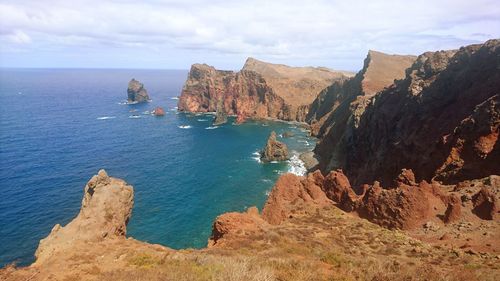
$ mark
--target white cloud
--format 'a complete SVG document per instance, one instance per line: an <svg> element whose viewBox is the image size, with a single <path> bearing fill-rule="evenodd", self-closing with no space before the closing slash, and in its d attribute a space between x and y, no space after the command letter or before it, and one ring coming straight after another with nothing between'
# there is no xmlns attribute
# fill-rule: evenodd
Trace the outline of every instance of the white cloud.
<svg viewBox="0 0 500 281"><path fill-rule="evenodd" d="M145 67L150 66L153 56L176 56L175 60L180 64L202 57L214 63L235 68L243 57L250 56L293 64L320 64L332 67L355 69L361 65L363 57L368 49L377 49L388 52L417 54L427 50L456 48L463 44L478 42L494 37L500 37L500 7L495 0L460 1L446 0L399 1L363 1L359 0L341 1L318 0L306 1L291 0L221 1L181 0L119 1L77 0L72 1L54 0L39 1L38 0L0 1L0 41L4 55L16 44L23 43L29 54L43 53L48 56L51 52L66 53L85 51L92 55L109 54L114 50L136 54L144 54ZM141 62L139 58L133 58L134 66ZM231 62L224 56L231 56ZM164 68L173 67L166 64Z"/></svg>

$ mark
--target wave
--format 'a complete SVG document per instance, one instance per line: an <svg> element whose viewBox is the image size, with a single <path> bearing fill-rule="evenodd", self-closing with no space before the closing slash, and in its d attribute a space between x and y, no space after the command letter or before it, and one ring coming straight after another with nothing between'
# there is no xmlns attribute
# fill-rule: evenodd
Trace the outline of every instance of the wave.
<svg viewBox="0 0 500 281"><path fill-rule="evenodd" d="M178 128L183 129L189 129L193 127L189 125L181 125L179 126L178 127Z"/></svg>
<svg viewBox="0 0 500 281"><path fill-rule="evenodd" d="M216 129L220 127L216 126L208 126L210 127L206 127L205 129L210 129L208 130L212 129Z"/></svg>
<svg viewBox="0 0 500 281"><path fill-rule="evenodd" d="M98 117L97 120L102 120L113 119L117 117L115 116L104 116L102 117Z"/></svg>
<svg viewBox="0 0 500 281"><path fill-rule="evenodd" d="M297 154L294 154L288 161L289 166L288 171L290 173L292 173L299 176L304 176L307 172L307 170L304 163L299 157Z"/></svg>
<svg viewBox="0 0 500 281"><path fill-rule="evenodd" d="M204 121L209 121L206 119L197 119L197 121L203 122Z"/></svg>
<svg viewBox="0 0 500 281"><path fill-rule="evenodd" d="M178 97L171 97L170 99L174 100L178 100L180 98Z"/></svg>
<svg viewBox="0 0 500 281"><path fill-rule="evenodd" d="M257 151L252 153L253 157L250 157L259 163L263 163L262 162L260 158L260 152Z"/></svg>
<svg viewBox="0 0 500 281"><path fill-rule="evenodd" d="M307 146L310 146L311 145L308 141L304 140L300 140L296 141L304 144Z"/></svg>
<svg viewBox="0 0 500 281"><path fill-rule="evenodd" d="M127 118L136 119L141 118L141 116L139 115L131 115Z"/></svg>
<svg viewBox="0 0 500 281"><path fill-rule="evenodd" d="M153 114L149 111L145 111L143 112L142 113L142 114L147 115Z"/></svg>

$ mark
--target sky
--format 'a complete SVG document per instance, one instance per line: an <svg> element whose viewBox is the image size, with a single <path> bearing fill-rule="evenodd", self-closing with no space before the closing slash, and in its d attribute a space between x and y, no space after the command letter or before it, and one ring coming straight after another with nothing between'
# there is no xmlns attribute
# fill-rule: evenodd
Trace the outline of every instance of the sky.
<svg viewBox="0 0 500 281"><path fill-rule="evenodd" d="M483 42L493 38L500 38L500 5L498 0L415 0L411 1L381 0L364 1L356 0L225 0L144 0L140 1L122 0L0 0L0 67L103 68L189 69L192 63L207 63L221 69L240 69L248 56L266 61L297 66L326 66L334 69L357 71L362 67L364 57L370 49L388 53L417 55L427 51L458 48L465 45Z"/></svg>

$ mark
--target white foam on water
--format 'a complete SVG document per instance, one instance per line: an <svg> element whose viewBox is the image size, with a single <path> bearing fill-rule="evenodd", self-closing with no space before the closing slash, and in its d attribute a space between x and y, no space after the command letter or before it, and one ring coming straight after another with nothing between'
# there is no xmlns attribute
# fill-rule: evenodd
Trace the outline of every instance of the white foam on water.
<svg viewBox="0 0 500 281"><path fill-rule="evenodd" d="M307 170L304 163L299 157L296 153L294 153L288 162L289 165L288 172L300 176L304 176L307 172Z"/></svg>
<svg viewBox="0 0 500 281"><path fill-rule="evenodd" d="M206 119L197 119L197 121L204 122L205 121L209 121Z"/></svg>
<svg viewBox="0 0 500 281"><path fill-rule="evenodd" d="M254 159L254 160L259 163L263 163L262 162L260 158L260 153L261 152L257 151L252 153L253 157L250 158Z"/></svg>
<svg viewBox="0 0 500 281"><path fill-rule="evenodd" d="M141 118L141 116L137 115L132 115L127 118L136 119Z"/></svg>
<svg viewBox="0 0 500 281"><path fill-rule="evenodd" d="M97 120L104 120L117 118L114 116L104 116L102 117L98 117Z"/></svg>
<svg viewBox="0 0 500 281"><path fill-rule="evenodd" d="M217 126L210 126L208 127L204 128L208 130L220 128Z"/></svg>
<svg viewBox="0 0 500 281"><path fill-rule="evenodd" d="M176 97L171 97L170 99L174 100L178 100L180 98Z"/></svg>
<svg viewBox="0 0 500 281"><path fill-rule="evenodd" d="M262 182L268 183L272 183L272 180L264 178L265 179L261 179Z"/></svg>
<svg viewBox="0 0 500 281"><path fill-rule="evenodd" d="M149 111L145 111L141 113L145 115L153 114L153 113Z"/></svg>
<svg viewBox="0 0 500 281"><path fill-rule="evenodd" d="M179 126L178 127L178 128L183 129L189 129L193 127L189 125L181 125Z"/></svg>

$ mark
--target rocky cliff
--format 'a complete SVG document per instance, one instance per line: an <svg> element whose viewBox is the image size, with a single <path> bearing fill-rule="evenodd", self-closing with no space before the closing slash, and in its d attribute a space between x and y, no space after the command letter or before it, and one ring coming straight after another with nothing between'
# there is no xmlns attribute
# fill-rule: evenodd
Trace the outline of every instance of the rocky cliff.
<svg viewBox="0 0 500 281"><path fill-rule="evenodd" d="M380 91L394 83L395 80L404 78L406 69L412 65L416 58L415 56L390 55L375 51L370 51L365 59L363 67L352 79L338 81L323 90L311 104L306 120L311 126L313 134L321 137L330 130L334 131L337 136L339 132L345 131L344 127L354 126L358 115L362 113L370 98Z"/></svg>
<svg viewBox="0 0 500 281"><path fill-rule="evenodd" d="M238 72L217 70L210 66L203 64L196 64L192 66L178 102L179 111L198 112L215 112L220 102L228 115L238 115L240 120L247 118L273 118L292 121L304 121L310 104L320 91L334 82L346 79L351 73L333 71L326 68L300 67L292 67L267 63L249 58L242 69Z"/></svg>
<svg viewBox="0 0 500 281"><path fill-rule="evenodd" d="M322 138L314 151L321 157L320 166L324 172L341 167L356 186L378 179L385 186L404 168L413 169L417 181L434 179L452 183L467 179L481 178L493 174L500 174L500 158L498 140L500 120L499 96L500 82L500 40L491 40L486 43L464 47L458 50L431 52L424 53L405 71L405 77L373 96L360 102L344 92L355 91L367 86L361 80L363 71L354 78L341 85L335 85L331 92L335 96L348 97L341 100L333 98L333 110L317 131ZM315 112L320 112L311 118L311 123L321 119L321 102L317 100ZM373 89L372 93L381 87L367 87Z"/></svg>
<svg viewBox="0 0 500 281"><path fill-rule="evenodd" d="M333 279L374 280L442 280L440 276L447 276L452 280L496 280L500 277L497 256L500 249L497 239L499 231L498 215L499 189L498 177L491 177L480 180L463 182L454 186L430 186L423 183L416 185L410 171L404 171L391 189L381 189L377 182L365 188L362 195L355 195L346 176L339 170L324 176L318 171L303 177L288 174L281 176L273 188L261 214L254 206L242 213L234 212L223 214L214 221L212 235L206 249L173 250L162 246L141 242L124 236L133 201L133 189L122 180L109 177L103 170L85 186L81 211L75 219L64 227L56 226L48 236L40 242L36 262L30 266L19 268L9 266L0 270L0 279L9 281L34 280L190 280L253 280L258 281L281 280L329 280ZM367 220L386 226L406 229L406 232L387 230Z"/></svg>

